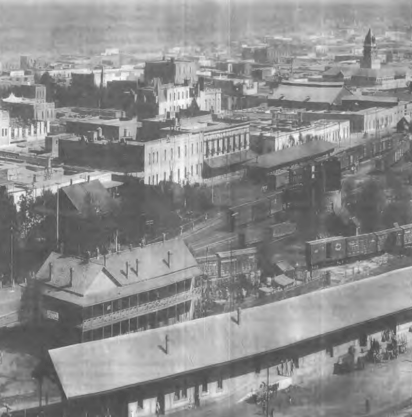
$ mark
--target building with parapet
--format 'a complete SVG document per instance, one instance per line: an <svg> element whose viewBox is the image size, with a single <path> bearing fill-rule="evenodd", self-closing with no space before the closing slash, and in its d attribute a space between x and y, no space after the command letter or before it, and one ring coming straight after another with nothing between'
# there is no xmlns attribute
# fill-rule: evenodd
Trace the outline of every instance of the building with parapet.
<svg viewBox="0 0 412 417"><path fill-rule="evenodd" d="M197 66L196 62L192 61L171 58L169 61L165 59L154 61L149 61L145 63L144 74L144 80L146 84L150 84L156 79L160 79L163 84L187 85L197 83Z"/></svg>

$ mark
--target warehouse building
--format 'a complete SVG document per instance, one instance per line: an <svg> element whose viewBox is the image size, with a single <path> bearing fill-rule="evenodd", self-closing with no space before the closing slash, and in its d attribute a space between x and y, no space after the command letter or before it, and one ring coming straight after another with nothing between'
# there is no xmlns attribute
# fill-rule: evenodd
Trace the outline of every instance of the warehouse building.
<svg viewBox="0 0 412 417"><path fill-rule="evenodd" d="M213 401L220 401L229 398L240 400L269 379L269 384L282 383L284 378L278 375L278 367L287 362L290 367L289 378L296 384L302 383L306 377L334 371L334 366L339 356L347 353L349 348L369 349L373 339L381 340L382 332L390 331L409 339L408 331L412 321L412 309L410 295L405 289L412 284L412 267L374 277L250 309L205 318L144 332L52 350L49 353L66 400L74 406L79 405L91 415L95 406L104 406L119 417L145 416L154 415L159 402L161 414L186 408L191 404L203 405Z"/></svg>

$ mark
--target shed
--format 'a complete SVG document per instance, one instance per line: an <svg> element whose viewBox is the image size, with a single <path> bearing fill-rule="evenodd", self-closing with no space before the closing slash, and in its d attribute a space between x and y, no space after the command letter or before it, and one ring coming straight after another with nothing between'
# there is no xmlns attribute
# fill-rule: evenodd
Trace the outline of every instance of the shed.
<svg viewBox="0 0 412 417"><path fill-rule="evenodd" d="M273 279L273 281L276 285L281 287L284 289L290 287L295 284L295 281L292 279L283 274L281 275L275 276Z"/></svg>
<svg viewBox="0 0 412 417"><path fill-rule="evenodd" d="M285 260L283 260L273 263L274 271L276 275L284 275L290 278L295 279L295 268L289 263Z"/></svg>

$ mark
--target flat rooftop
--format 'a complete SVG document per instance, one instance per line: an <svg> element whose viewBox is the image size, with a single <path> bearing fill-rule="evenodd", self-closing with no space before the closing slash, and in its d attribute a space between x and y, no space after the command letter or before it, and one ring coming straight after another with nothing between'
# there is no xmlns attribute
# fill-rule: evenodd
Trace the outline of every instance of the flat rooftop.
<svg viewBox="0 0 412 417"><path fill-rule="evenodd" d="M66 122L75 123L88 124L92 124L98 126L104 125L107 126L121 126L128 125L134 123L137 125L141 124L135 120L131 120L109 119L102 119L93 117L89 118L85 117L86 118L78 118L64 117L59 119L60 120Z"/></svg>
<svg viewBox="0 0 412 417"><path fill-rule="evenodd" d="M48 351L66 397L71 399L100 394L187 374L194 371L237 361L254 356L279 350L398 313L412 309L411 296L409 289L412 283L412 266L381 275L339 286L329 288L258 307L242 310L240 324L236 323L236 313L227 313L160 328L87 343L73 345ZM162 348L167 335L169 342L169 351L166 355Z"/></svg>

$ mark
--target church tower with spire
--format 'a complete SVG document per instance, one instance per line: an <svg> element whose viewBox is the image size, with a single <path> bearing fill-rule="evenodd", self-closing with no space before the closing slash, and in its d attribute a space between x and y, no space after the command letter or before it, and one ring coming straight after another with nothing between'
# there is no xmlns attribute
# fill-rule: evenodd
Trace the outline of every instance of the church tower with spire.
<svg viewBox="0 0 412 417"><path fill-rule="evenodd" d="M376 40L370 28L364 40L363 57L361 63L361 68L372 69L380 69L380 61L377 56L377 51Z"/></svg>

